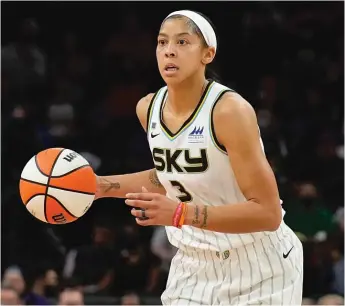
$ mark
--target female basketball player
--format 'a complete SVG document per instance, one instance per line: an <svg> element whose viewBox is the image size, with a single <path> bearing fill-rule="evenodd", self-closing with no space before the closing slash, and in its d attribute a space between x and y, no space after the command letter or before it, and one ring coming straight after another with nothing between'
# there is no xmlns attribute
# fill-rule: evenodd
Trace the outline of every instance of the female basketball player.
<svg viewBox="0 0 345 306"><path fill-rule="evenodd" d="M209 21L200 14L190 11L179 11L171 14L163 21L159 32L156 52L159 70L167 86L139 101L137 107L137 115L147 135L156 169L132 174L98 177L99 189L97 197L126 197L126 204L134 208L130 211L140 226L165 225L169 241L179 249L172 262L166 289L162 296L163 305L207 305L302 304L303 252L301 243L292 231L284 224L277 186L274 175L265 157L254 110L246 100L232 90L205 77L205 67L214 60L217 50L217 40L214 30Z"/></svg>

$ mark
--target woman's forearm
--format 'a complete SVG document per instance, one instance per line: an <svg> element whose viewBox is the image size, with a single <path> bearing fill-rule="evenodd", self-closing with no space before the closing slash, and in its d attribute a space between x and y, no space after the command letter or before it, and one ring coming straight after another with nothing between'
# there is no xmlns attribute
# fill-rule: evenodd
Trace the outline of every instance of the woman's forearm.
<svg viewBox="0 0 345 306"><path fill-rule="evenodd" d="M125 198L126 193L141 192L143 187L145 187L149 192L158 193L165 195L166 191L160 182L157 176L156 169L152 169L148 170L135 173L119 175L105 176L98 176L97 178L98 190L95 198L103 198L110 197Z"/></svg>

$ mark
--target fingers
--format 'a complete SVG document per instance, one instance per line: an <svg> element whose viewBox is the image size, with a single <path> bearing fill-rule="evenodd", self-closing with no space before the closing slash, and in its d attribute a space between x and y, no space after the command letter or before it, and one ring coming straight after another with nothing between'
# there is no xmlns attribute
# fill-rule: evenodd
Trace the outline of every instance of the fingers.
<svg viewBox="0 0 345 306"><path fill-rule="evenodd" d="M143 215L142 210L138 210L133 208L131 211L131 214L134 216L138 218L143 218ZM153 218L154 216L152 210L145 210L145 217L149 218Z"/></svg>
<svg viewBox="0 0 345 306"><path fill-rule="evenodd" d="M126 204L133 207L140 208L142 208L138 210L133 208L130 213L135 217L136 217L136 223L141 226L146 226L155 225L153 216L154 217L152 209L147 209L153 206L152 201L157 198L158 194L152 193L150 193L143 185L142 188L142 193L134 193L126 194L127 199L125 201ZM143 214L141 209L145 209L145 217L148 219L143 219Z"/></svg>
<svg viewBox="0 0 345 306"><path fill-rule="evenodd" d="M142 220L141 220L137 218L136 219L136 223L139 225L143 226L147 226L154 225L154 223L152 219Z"/></svg>
<svg viewBox="0 0 345 306"><path fill-rule="evenodd" d="M147 192L142 192L144 193L130 193L126 194L126 198L131 199L143 200L147 201L151 201L158 198L159 196L159 194Z"/></svg>
<svg viewBox="0 0 345 306"><path fill-rule="evenodd" d="M148 202L150 201L134 200L126 199L125 202L128 206L140 208L147 209L151 207L152 207L152 203Z"/></svg>

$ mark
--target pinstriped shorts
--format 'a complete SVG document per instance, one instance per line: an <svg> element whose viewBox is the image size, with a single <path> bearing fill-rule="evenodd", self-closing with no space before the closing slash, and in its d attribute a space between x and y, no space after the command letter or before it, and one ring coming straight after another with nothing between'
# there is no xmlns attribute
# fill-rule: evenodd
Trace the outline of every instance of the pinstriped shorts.
<svg viewBox="0 0 345 306"><path fill-rule="evenodd" d="M193 248L187 251L179 250L172 261L166 288L162 295L162 305L301 305L302 299L303 273L303 250L301 242L289 227L284 224L278 231L270 233L263 239L239 248L221 252L207 251Z"/></svg>

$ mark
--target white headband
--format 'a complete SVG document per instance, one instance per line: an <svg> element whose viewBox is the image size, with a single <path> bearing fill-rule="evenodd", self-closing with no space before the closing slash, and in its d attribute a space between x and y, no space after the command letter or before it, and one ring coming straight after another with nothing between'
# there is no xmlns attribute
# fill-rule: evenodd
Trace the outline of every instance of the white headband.
<svg viewBox="0 0 345 306"><path fill-rule="evenodd" d="M181 15L186 17L193 21L197 26L201 32L206 42L209 47L214 47L216 51L217 49L217 42L216 35L212 27L208 21L202 16L192 11L186 10L182 10L180 11L176 11L170 14L166 17L166 19L172 16L177 15Z"/></svg>

